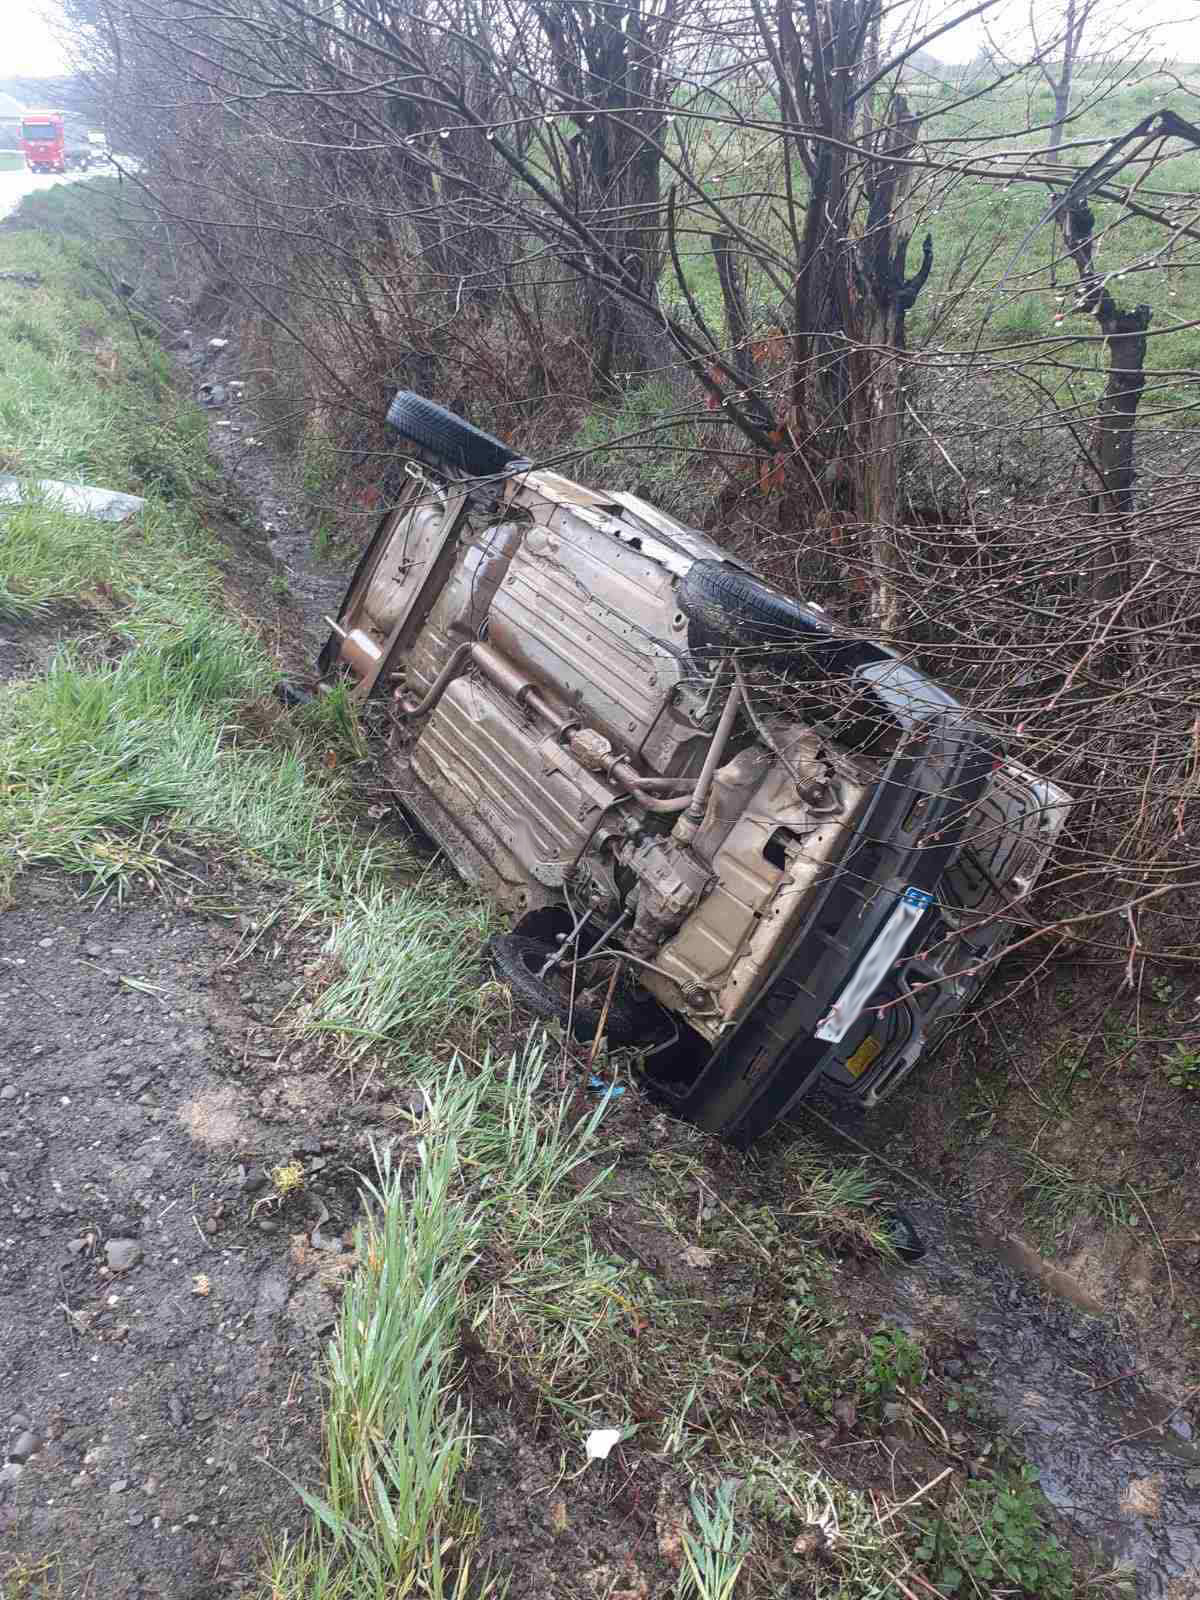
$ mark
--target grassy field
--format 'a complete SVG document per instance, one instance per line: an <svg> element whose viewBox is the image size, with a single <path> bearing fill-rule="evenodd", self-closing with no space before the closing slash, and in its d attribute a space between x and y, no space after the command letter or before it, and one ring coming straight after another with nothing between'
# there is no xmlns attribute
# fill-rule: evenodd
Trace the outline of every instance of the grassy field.
<svg viewBox="0 0 1200 1600"><path fill-rule="evenodd" d="M1043 181L1018 177L1023 151L1045 150L1052 100L1046 85L1029 76L957 107L950 89L934 89L913 101L922 116L923 154L947 164L1003 160L1014 181L943 172L917 176L908 204L912 238L933 237L933 270L907 321L921 416L953 456L989 435L991 452L1027 452L1035 430L1044 453L1029 472L1029 490L1047 490L1046 470L1064 479L1077 452L1063 421L1091 418L1102 387L1106 355L1092 316L1074 312L1076 274L1055 226L1040 226L1051 193ZM1136 216L1117 201L1097 198L1095 261L1118 305L1151 307L1146 389L1138 414L1143 447L1156 462L1195 447L1200 401L1200 245ZM729 431L704 430L704 402L689 374L663 373L620 406L594 409L573 444L592 452L605 440L659 425L642 443L604 458L588 456L589 470L616 477L636 473L682 514L701 517L714 491L698 477L696 448L703 443L740 447ZM750 235L789 256L777 142L769 133L721 127L698 138L694 165L704 187ZM1194 99L1169 76L1132 76L1118 83L1079 81L1061 161L1080 170L1098 155L1100 145L1160 108L1195 118ZM1116 187L1137 182L1147 203L1176 205L1175 221L1197 223L1200 153L1174 141L1151 177L1139 166L1121 175ZM724 326L721 292L706 235L716 222L702 207L680 205L680 252L690 293L713 331ZM747 301L761 333L779 324L779 290L746 258ZM659 283L664 302L687 325L692 314L669 261ZM797 164L792 183L800 203L808 190L805 174ZM963 468L982 472L986 463L971 456Z"/></svg>
<svg viewBox="0 0 1200 1600"><path fill-rule="evenodd" d="M880 1174L796 1136L747 1160L657 1113L636 1095L623 1058L597 1057L605 1082L621 1079L622 1100L586 1092L590 1064L561 1039L524 1034L478 959L491 912L433 870L413 881L413 862L390 834L364 834L352 782L363 739L345 702L264 718L278 670L252 617L234 615L221 575L230 555L212 511L220 501L200 414L180 394L165 358L110 293L89 237L105 189L82 186L41 196L29 211L55 230L0 229L0 270L40 274L40 286L0 281L0 468L78 479L146 495L146 512L130 526L95 525L35 503L0 519L0 618L9 629L62 628L65 638L48 672L0 688L0 855L8 894L19 894L23 868L51 865L112 896L183 881L185 851L203 850L273 884L282 909L327 928L328 971L312 981L289 1026L327 1037L332 1058L407 1084L416 1100L392 1153L366 1174L356 1270L328 1351L324 1481L300 1487L312 1516L309 1536L266 1557L263 1600L379 1600L527 1592L489 1540L488 1515L467 1490L487 1451L473 1407L515 1416L534 1453L505 1491L527 1513L588 1529L597 1573L562 1573L560 1593L657 1593L711 1600L794 1592L856 1600L928 1588L983 1598L1003 1586L1053 1600L1104 1591L1086 1556L1075 1569L1018 1454L964 1383L943 1371L933 1336L907 1332L885 1314L890 1254L879 1218ZM584 1439L598 1427L620 1436L612 1462L588 1461ZM952 1482L935 1512L912 1497L946 1468ZM643 1530L635 1555L625 1528L635 1513ZM647 1483L648 1509L627 1485Z"/></svg>

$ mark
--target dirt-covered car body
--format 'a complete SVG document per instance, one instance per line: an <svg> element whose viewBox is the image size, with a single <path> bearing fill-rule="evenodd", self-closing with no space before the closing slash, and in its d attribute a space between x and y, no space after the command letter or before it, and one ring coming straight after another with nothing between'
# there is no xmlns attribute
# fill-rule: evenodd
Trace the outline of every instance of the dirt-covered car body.
<svg viewBox="0 0 1200 1600"><path fill-rule="evenodd" d="M354 695L378 697L388 708L391 777L400 799L460 871L519 919L508 963L526 1000L554 995L546 965L557 953L575 963L572 999L620 953L622 995L631 979L655 1002L646 1036L686 1041L650 1056L645 1070L659 1091L705 1127L744 1139L757 1135L813 1086L865 1106L887 1094L963 1009L1006 940L1014 906L1031 890L1066 815L1066 795L1003 758L997 742L947 694L884 647L837 630L822 610L793 600L749 574L711 541L629 494L594 491L530 465L497 441L415 395L399 394L388 417L409 445L405 484L360 562L319 663L324 680L348 675ZM632 1010L614 1006L608 993L609 1030Z"/></svg>

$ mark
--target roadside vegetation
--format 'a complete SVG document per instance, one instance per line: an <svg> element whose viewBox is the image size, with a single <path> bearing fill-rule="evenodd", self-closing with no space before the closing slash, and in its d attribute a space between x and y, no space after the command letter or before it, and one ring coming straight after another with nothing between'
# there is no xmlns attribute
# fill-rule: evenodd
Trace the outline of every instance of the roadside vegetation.
<svg viewBox="0 0 1200 1600"><path fill-rule="evenodd" d="M280 1026L328 1040L331 1067L391 1075L411 1088L407 1111L364 1180L356 1266L326 1355L325 1480L296 1485L311 1513L308 1536L269 1551L263 1600L378 1600L518 1593L525 1579L489 1551L490 1502L474 1477L482 1418L510 1417L549 1473L523 1511L608 1543L608 1558L570 1576L580 1593L741 1600L784 1590L853 1600L914 1590L985 1597L1004 1587L1039 1597L1122 1592L1101 1561L1058 1540L1036 1485L934 1336L908 1333L880 1311L895 1262L879 1207L887 1192L881 1170L792 1134L748 1159L723 1149L636 1099L626 1058L525 1031L477 959L492 914L384 827L366 826L354 783L369 747L345 701L282 712L271 698L279 674L264 627L227 592L231 553L203 425L139 312L127 313L110 281L127 264L116 236L99 230L107 185L46 195L0 234L0 270L38 275L35 283L0 280L0 466L19 475L77 479L145 495L146 510L127 525L87 522L40 502L0 514L0 629L45 645L46 669L0 687L0 856L10 897L30 871L66 871L83 896L161 893L203 904L202 865L221 864L272 889L281 923L324 928L327 952ZM595 1429L618 1436L607 1458L589 1460L584 1443ZM275 1179L281 1204L297 1178Z"/></svg>

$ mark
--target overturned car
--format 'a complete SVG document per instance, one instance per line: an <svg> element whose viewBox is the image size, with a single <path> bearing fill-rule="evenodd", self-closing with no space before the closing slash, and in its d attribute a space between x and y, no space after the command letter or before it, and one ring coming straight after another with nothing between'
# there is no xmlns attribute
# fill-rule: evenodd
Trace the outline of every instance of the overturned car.
<svg viewBox="0 0 1200 1600"><path fill-rule="evenodd" d="M493 896L517 920L492 948L498 972L527 1006L588 1036L643 1043L648 1081L680 1114L739 1142L753 1139L811 1090L866 1108L890 1094L980 989L1068 814L1065 792L1004 758L998 740L943 690L881 645L838 628L821 608L795 600L757 578L711 541L630 494L592 491L524 460L514 450L418 395L400 392L387 419L405 442L405 482L360 561L318 663L323 682L349 679L354 696L379 698L389 718L390 774L400 801L464 876Z"/></svg>

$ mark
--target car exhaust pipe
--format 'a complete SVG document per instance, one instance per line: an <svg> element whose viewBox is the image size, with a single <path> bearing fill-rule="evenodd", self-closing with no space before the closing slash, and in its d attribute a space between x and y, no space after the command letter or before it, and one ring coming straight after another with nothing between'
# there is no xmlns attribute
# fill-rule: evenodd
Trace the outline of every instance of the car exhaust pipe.
<svg viewBox="0 0 1200 1600"><path fill-rule="evenodd" d="M690 845L702 823L716 770L722 760L742 698L741 682L735 679L728 696L689 805L672 830L672 837L685 846Z"/></svg>

